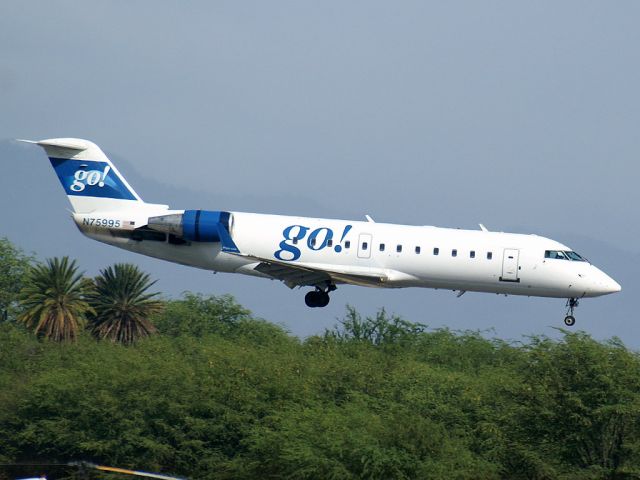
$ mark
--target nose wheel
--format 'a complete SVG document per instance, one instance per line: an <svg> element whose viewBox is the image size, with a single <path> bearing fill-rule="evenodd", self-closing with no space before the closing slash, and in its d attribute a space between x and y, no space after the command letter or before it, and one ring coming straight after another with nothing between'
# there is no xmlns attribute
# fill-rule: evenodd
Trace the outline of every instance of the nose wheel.
<svg viewBox="0 0 640 480"><path fill-rule="evenodd" d="M308 292L305 296L305 303L308 307L312 308L321 307L326 307L330 301L329 292L336 290L336 285L330 284L324 289L317 286L315 290Z"/></svg>
<svg viewBox="0 0 640 480"><path fill-rule="evenodd" d="M574 308L578 307L579 301L577 298L571 298L567 300L567 312L564 321L565 325L571 327L575 325L576 320L574 316Z"/></svg>

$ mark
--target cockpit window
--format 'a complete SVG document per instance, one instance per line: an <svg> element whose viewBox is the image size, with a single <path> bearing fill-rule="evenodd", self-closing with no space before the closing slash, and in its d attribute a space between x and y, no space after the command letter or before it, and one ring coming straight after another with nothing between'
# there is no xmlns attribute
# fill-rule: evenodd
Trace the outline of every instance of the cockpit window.
<svg viewBox="0 0 640 480"><path fill-rule="evenodd" d="M572 260L577 261L585 261L587 260L580 255L575 252L571 251L565 251L567 252L563 252Z"/></svg>
<svg viewBox="0 0 640 480"><path fill-rule="evenodd" d="M545 253L545 258L554 259L559 259L575 261L586 261L584 258L575 252L571 251L560 251L547 250Z"/></svg>

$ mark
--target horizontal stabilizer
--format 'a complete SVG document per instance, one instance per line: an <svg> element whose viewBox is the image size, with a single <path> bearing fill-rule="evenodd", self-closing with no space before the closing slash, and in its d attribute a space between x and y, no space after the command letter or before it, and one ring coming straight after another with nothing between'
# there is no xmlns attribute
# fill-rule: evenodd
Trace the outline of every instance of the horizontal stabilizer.
<svg viewBox="0 0 640 480"><path fill-rule="evenodd" d="M17 141L25 143L35 144L44 147L56 147L66 149L80 151L84 151L89 147L85 144L80 143L76 142L73 142L73 139L55 139L36 141L21 139L16 139Z"/></svg>

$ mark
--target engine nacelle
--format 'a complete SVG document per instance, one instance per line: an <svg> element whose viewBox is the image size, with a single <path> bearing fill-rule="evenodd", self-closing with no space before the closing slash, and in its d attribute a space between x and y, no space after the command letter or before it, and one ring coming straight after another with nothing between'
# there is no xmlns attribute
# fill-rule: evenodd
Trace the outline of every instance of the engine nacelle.
<svg viewBox="0 0 640 480"><path fill-rule="evenodd" d="M232 220L231 212L198 210L185 210L183 214L173 214L149 218L147 226L152 229L175 235L189 241L202 242L221 242L221 235L227 235L231 234Z"/></svg>
<svg viewBox="0 0 640 480"><path fill-rule="evenodd" d="M186 210L183 215L183 238L193 241L200 242L220 242L221 240L219 227L221 227L230 233L231 221L231 215L229 212L197 210Z"/></svg>

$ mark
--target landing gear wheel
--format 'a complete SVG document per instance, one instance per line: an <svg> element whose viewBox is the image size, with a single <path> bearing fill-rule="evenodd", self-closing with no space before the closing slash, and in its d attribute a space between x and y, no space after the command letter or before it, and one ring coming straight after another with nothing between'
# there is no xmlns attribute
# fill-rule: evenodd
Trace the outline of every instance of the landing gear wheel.
<svg viewBox="0 0 640 480"><path fill-rule="evenodd" d="M326 307L330 301L329 292L336 289L335 285L330 285L327 287L327 291L324 291L318 287L316 290L308 292L305 296L305 303L308 307L312 308L321 307Z"/></svg>
<svg viewBox="0 0 640 480"><path fill-rule="evenodd" d="M318 293L320 292L313 291L309 291L305 296L305 303L308 307L313 308L318 307Z"/></svg>
<svg viewBox="0 0 640 480"><path fill-rule="evenodd" d="M566 315L564 321L565 325L570 327L574 325L576 321L574 316L574 309L578 306L579 302L579 298L568 298L566 306L568 307Z"/></svg>
<svg viewBox="0 0 640 480"><path fill-rule="evenodd" d="M324 292L318 292L319 294L319 301L317 306L320 307L325 307L329 304L330 300L329 294Z"/></svg>

